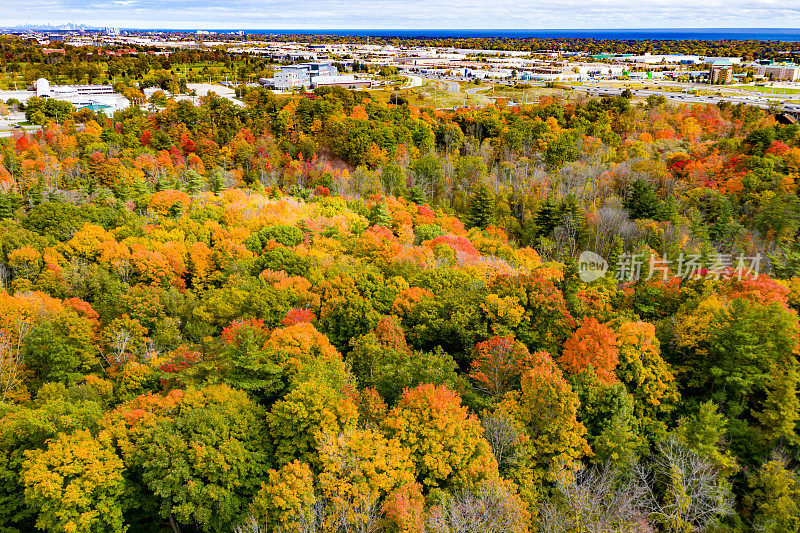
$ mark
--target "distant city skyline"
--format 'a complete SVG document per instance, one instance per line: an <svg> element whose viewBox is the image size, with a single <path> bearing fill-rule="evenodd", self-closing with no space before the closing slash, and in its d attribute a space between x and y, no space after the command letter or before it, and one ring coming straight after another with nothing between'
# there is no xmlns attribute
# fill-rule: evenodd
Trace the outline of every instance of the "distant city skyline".
<svg viewBox="0 0 800 533"><path fill-rule="evenodd" d="M644 2L629 0L534 0L526 2L515 0L108 0L27 0L22 4L7 0L0 5L0 24L7 26L30 24L61 25L71 23L102 27L185 29L401 29L414 28L459 29L587 29L654 28L672 29L694 28L800 28L800 4L793 7L785 0L650 0Z"/></svg>

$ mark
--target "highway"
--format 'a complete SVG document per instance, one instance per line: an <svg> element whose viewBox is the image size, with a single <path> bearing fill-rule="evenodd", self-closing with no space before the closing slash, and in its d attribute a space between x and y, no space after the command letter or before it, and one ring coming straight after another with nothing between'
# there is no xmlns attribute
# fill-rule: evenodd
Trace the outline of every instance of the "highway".
<svg viewBox="0 0 800 533"><path fill-rule="evenodd" d="M771 105L779 104L780 110L795 113L800 113L800 104L786 102L779 98L770 98L753 94L700 96L685 92L677 92L664 90L642 89L627 87L631 92L633 96L644 99L652 95L659 95L665 97L668 102L681 103L697 103L714 105L720 102L729 102L733 104L744 104L767 109ZM558 83L559 87L587 93L590 96L620 96L626 87L613 88L590 85L574 85L567 83ZM436 76L422 76L426 78L444 83L450 92L461 93L461 86L454 80L463 81L472 81L467 78ZM466 94L479 98L486 98L487 102L491 102L492 96L478 93L487 87L475 87L464 90ZM497 80L497 86L505 85L512 87L516 84L511 81ZM544 86L544 83L528 83L533 86ZM708 85L703 87L691 87L695 89L708 88ZM683 85L674 85L678 87L686 87ZM787 99L792 97L787 95Z"/></svg>
<svg viewBox="0 0 800 533"><path fill-rule="evenodd" d="M652 95L664 96L669 101L678 102L714 104L723 101L735 104L745 104L768 109L771 103L780 104L785 111L797 111L800 105L796 104L787 104L778 99L755 96L734 96L730 95L718 96L700 96L687 93L681 93L644 89L630 89L634 97L645 98ZM625 89L621 88L605 88L592 86L574 85L563 85L573 90L585 92L591 96L620 96Z"/></svg>

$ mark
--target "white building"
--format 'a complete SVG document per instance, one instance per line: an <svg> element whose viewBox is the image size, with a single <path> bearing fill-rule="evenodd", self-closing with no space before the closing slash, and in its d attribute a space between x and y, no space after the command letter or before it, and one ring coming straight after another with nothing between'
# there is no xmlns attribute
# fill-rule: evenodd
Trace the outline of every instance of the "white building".
<svg viewBox="0 0 800 533"><path fill-rule="evenodd" d="M306 85L310 85L310 77L305 70L284 68L274 74L273 84L276 89L281 89L286 90L299 87Z"/></svg>
<svg viewBox="0 0 800 533"><path fill-rule="evenodd" d="M757 71L757 75L773 79L773 80L792 81L800 81L800 66L792 64L785 64L759 65Z"/></svg>
<svg viewBox="0 0 800 533"><path fill-rule="evenodd" d="M46 78L39 78L35 84L35 96L42 98L52 98L57 100L70 102L76 109L89 108L95 111L103 111L109 114L130 106L130 101L123 96L115 93L111 85L60 85L52 86Z"/></svg>
<svg viewBox="0 0 800 533"><path fill-rule="evenodd" d="M326 75L314 76L311 79L311 88L323 87L324 86L336 86L351 89L371 88L372 83L370 80L357 78L353 75L336 75L334 76Z"/></svg>
<svg viewBox="0 0 800 533"><path fill-rule="evenodd" d="M338 69L334 66L328 63L303 63L284 67L274 75L273 84L276 89L289 89L307 86L308 87L312 86L312 78L316 77L333 76L338 76Z"/></svg>

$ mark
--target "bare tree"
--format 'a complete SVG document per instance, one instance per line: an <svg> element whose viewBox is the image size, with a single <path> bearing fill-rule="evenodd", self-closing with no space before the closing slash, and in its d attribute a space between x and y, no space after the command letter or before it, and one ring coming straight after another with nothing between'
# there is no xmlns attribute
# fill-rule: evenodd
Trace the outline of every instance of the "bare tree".
<svg viewBox="0 0 800 533"><path fill-rule="evenodd" d="M519 507L515 503L514 496L506 485L484 481L473 490L465 489L460 493L445 500L440 507L435 508L428 519L427 530L433 533L512 533L520 530L524 518Z"/></svg>
<svg viewBox="0 0 800 533"><path fill-rule="evenodd" d="M491 447L498 464L500 472L505 472L519 461L521 455L521 451L519 447L523 433L514 425L513 420L510 416L500 411L496 411L482 418L482 424L484 428L484 435Z"/></svg>
<svg viewBox="0 0 800 533"><path fill-rule="evenodd" d="M587 468L575 473L568 471L562 473L558 478L554 496L544 502L540 510L539 520L540 530L555 533L577 532L596 533L644 531L648 529L647 516L644 503L647 490L637 477L625 475L610 464Z"/></svg>
<svg viewBox="0 0 800 533"><path fill-rule="evenodd" d="M703 531L719 519L733 513L732 497L719 471L710 459L701 456L685 445L673 439L669 439L659 444L650 469L640 465L637 471L642 484L646 489L646 506L650 517L666 530L677 533Z"/></svg>
<svg viewBox="0 0 800 533"><path fill-rule="evenodd" d="M18 318L14 325L15 331L13 336L5 331L0 331L0 399L5 401L13 391L17 389L22 382L25 371L22 350L24 339L32 329L32 322Z"/></svg>

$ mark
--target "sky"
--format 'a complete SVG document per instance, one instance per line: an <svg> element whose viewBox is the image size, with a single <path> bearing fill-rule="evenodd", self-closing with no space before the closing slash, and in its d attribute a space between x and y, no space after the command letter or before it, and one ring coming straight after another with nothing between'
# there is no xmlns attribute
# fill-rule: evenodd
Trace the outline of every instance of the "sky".
<svg viewBox="0 0 800 533"><path fill-rule="evenodd" d="M0 24L7 26L27 24L47 24L60 25L68 22L102 27L208 29L557 29L709 28L800 28L800 1L794 0L0 0Z"/></svg>

